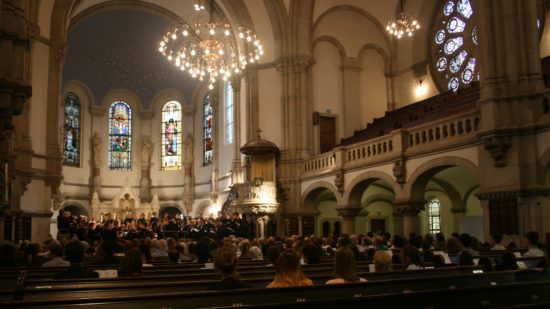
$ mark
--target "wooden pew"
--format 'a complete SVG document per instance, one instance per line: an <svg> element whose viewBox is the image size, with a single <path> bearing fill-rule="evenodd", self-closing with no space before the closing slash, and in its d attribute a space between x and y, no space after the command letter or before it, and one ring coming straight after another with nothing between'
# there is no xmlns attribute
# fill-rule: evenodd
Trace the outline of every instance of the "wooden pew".
<svg viewBox="0 0 550 309"><path fill-rule="evenodd" d="M451 276L437 276L427 277L420 280L413 278L390 280L374 281L358 284L308 287L302 288L268 289L257 289L222 292L205 291L183 292L169 285L160 286L158 289L149 287L145 288L111 289L97 289L66 292L56 292L50 291L33 294L29 293L24 295L24 300L18 301L1 299L0 304L2 308L48 306L48 308L61 308L73 306L77 304L81 306L102 306L102 308L131 308L137 306L141 308L176 308L183 307L187 308L233 306L251 306L301 303L303 304L321 301L327 303L335 299L345 300L356 299L367 300L379 295L406 295L432 291L452 291L475 288L487 288L511 285L518 286L515 282L515 271L484 274L463 274ZM550 296L548 282L542 285L547 300Z"/></svg>

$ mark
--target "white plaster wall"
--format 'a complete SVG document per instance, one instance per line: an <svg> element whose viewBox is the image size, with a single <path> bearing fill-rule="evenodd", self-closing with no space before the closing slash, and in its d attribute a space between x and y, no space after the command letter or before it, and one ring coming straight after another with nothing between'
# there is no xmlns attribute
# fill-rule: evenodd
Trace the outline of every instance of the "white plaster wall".
<svg viewBox="0 0 550 309"><path fill-rule="evenodd" d="M374 118L382 117L387 109L388 99L386 89L385 64L382 56L377 51L370 49L363 52L360 59L361 67L362 70L360 76L360 89L361 97L359 101L360 112L362 116L360 126L356 129L366 128L366 124L372 122Z"/></svg>
<svg viewBox="0 0 550 309"><path fill-rule="evenodd" d="M317 216L316 229L316 234L320 236L322 235L322 223L325 221L329 221L331 224L331 233L332 231L333 223L337 221L343 222L342 218L338 214L336 210L336 203L333 201L322 201L317 207L318 212L319 210L319 215Z"/></svg>
<svg viewBox="0 0 550 309"><path fill-rule="evenodd" d="M338 127L337 132L340 132L340 136L337 136L337 140L343 137L344 128L343 95L343 77L341 67L341 57L336 47L332 44L328 42L319 42L315 47L313 54L315 61L311 71L312 81L312 93L313 111L325 113L329 110L331 114L339 115L342 120L337 122Z"/></svg>

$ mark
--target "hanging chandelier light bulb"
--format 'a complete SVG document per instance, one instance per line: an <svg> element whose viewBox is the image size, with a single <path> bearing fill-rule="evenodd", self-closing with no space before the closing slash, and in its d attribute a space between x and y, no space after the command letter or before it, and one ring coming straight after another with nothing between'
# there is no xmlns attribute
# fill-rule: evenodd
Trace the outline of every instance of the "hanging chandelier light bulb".
<svg viewBox="0 0 550 309"><path fill-rule="evenodd" d="M190 23L185 22L173 25L169 29L162 37L159 44L158 50L169 61L193 77L202 81L206 80L209 84L209 89L213 89L217 80L228 80L232 75L242 73L250 63L257 62L264 53L262 44L251 29L243 26L233 27L225 18L213 15L214 1L210 0L207 14L204 0L201 0L194 4L196 15Z"/></svg>
<svg viewBox="0 0 550 309"><path fill-rule="evenodd" d="M420 28L420 25L416 19L413 15L405 14L403 7L403 0L400 0L400 11L396 14L394 18L387 22L386 30L391 34L399 39L404 35L411 37L416 30Z"/></svg>

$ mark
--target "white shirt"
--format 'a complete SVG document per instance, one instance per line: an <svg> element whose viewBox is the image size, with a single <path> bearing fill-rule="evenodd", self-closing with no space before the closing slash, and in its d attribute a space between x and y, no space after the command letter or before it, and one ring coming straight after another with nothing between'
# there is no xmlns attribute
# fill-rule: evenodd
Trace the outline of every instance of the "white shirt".
<svg viewBox="0 0 550 309"><path fill-rule="evenodd" d="M531 248L526 252L523 255L523 257L542 257L544 256L544 252L541 250L535 247Z"/></svg>

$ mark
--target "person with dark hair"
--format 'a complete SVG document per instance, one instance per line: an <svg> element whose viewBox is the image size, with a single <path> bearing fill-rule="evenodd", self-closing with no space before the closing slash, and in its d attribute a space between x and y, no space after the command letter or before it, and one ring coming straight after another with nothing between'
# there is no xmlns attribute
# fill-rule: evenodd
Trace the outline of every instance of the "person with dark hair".
<svg viewBox="0 0 550 309"><path fill-rule="evenodd" d="M524 257L542 257L544 256L544 252L538 248L539 236L537 232L531 231L525 234L526 241L526 246L528 250L528 251L523 254Z"/></svg>
<svg viewBox="0 0 550 309"><path fill-rule="evenodd" d="M490 251L501 251L506 250L506 248L503 244L502 246L502 238L503 238L501 234L494 234L492 237L491 243L491 247Z"/></svg>
<svg viewBox="0 0 550 309"><path fill-rule="evenodd" d="M17 265L16 252L16 247L9 243L5 243L4 245L0 245L0 266L3 267L16 267Z"/></svg>
<svg viewBox="0 0 550 309"><path fill-rule="evenodd" d="M169 262L173 264L177 264L180 263L180 253L178 250L174 249L168 251L168 256Z"/></svg>
<svg viewBox="0 0 550 309"><path fill-rule="evenodd" d="M267 258L270 263L266 266L275 266L279 256L281 252L281 248L279 245L275 244L269 247L267 251Z"/></svg>
<svg viewBox="0 0 550 309"><path fill-rule="evenodd" d="M305 264L319 264L320 262L320 258L316 246L310 243L309 243L302 247L302 252Z"/></svg>
<svg viewBox="0 0 550 309"><path fill-rule="evenodd" d="M214 285L209 287L208 290L227 290L244 289L253 288L252 285L240 279L240 277L236 271L236 267L238 259L235 250L229 247L224 247L218 250L214 259L214 265L216 269L220 274L222 278L222 280Z"/></svg>
<svg viewBox="0 0 550 309"><path fill-rule="evenodd" d="M52 257L50 260L42 264L43 267L66 267L71 266L69 262L63 259L63 253L64 255L63 249L60 245L56 244L52 244L50 247L50 254Z"/></svg>
<svg viewBox="0 0 550 309"><path fill-rule="evenodd" d="M118 272L118 277L137 277L142 275L143 261L143 257L140 251L136 248L133 248L126 251L124 256L120 264Z"/></svg>
<svg viewBox="0 0 550 309"><path fill-rule="evenodd" d="M516 270L520 267L517 264L517 260L515 255L511 252L507 252L502 255L501 262L500 264L496 266L497 270L502 270L500 271L509 270Z"/></svg>
<svg viewBox="0 0 550 309"><path fill-rule="evenodd" d="M204 236L197 242L196 247L197 263L204 263L208 262L211 258L212 257L210 251L210 242L208 236Z"/></svg>
<svg viewBox="0 0 550 309"><path fill-rule="evenodd" d="M482 269L485 272L494 272L495 270L495 264L494 260L490 257L485 256L481 258L480 259L478 263L478 264Z"/></svg>
<svg viewBox="0 0 550 309"><path fill-rule="evenodd" d="M472 259L479 256L479 252L471 248L472 242L472 238L469 234L465 233L462 233L459 238L461 244L462 244L463 248L457 255L457 264L460 266L464 266L460 264L462 260L461 256L464 252L468 252L471 255ZM468 259L464 259L465 262L469 261Z"/></svg>
<svg viewBox="0 0 550 309"><path fill-rule="evenodd" d="M341 247L335 252L334 263L334 275L335 279L330 280L325 283L328 284L338 284L353 283L366 282L367 280L356 275L356 261L355 256L350 248L346 247Z"/></svg>
<svg viewBox="0 0 550 309"><path fill-rule="evenodd" d="M439 232L438 232L435 237L436 238L435 243L435 250L440 251L444 251L446 247L446 242L443 233Z"/></svg>
<svg viewBox="0 0 550 309"><path fill-rule="evenodd" d="M273 281L267 285L267 288L287 287L304 286L312 286L313 282L304 275L301 269L300 262L300 256L293 250L286 250L280 254L277 263L277 271L275 277Z"/></svg>
<svg viewBox="0 0 550 309"><path fill-rule="evenodd" d="M473 256L469 251L462 251L459 255L458 262L458 266L472 266L474 265L474 261Z"/></svg>
<svg viewBox="0 0 550 309"><path fill-rule="evenodd" d="M54 275L54 279L86 278L99 278L99 274L86 268L82 266L82 261L84 257L84 253L85 249L83 244L77 240L73 240L68 243L65 247L65 254L67 259L70 263L70 266L66 270L59 272Z"/></svg>
<svg viewBox="0 0 550 309"><path fill-rule="evenodd" d="M423 269L423 260L418 249L415 246L411 245L407 245L403 250L403 263L405 266L407 271L408 270L414 270Z"/></svg>
<svg viewBox="0 0 550 309"><path fill-rule="evenodd" d="M108 241L104 241L100 244L101 248L102 255L95 261L95 264L100 265L116 265L120 264L120 260L116 257L114 255L116 251L116 242L107 240Z"/></svg>

